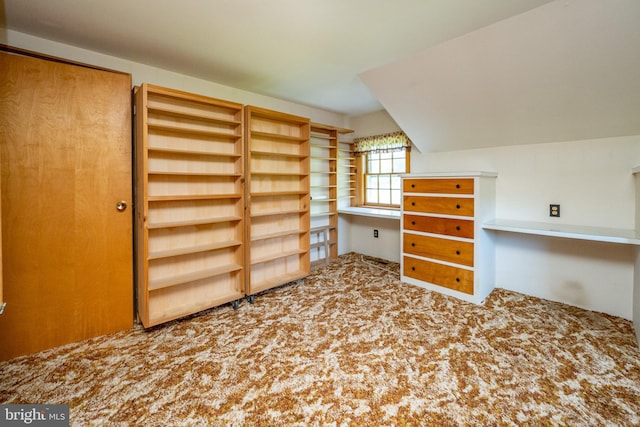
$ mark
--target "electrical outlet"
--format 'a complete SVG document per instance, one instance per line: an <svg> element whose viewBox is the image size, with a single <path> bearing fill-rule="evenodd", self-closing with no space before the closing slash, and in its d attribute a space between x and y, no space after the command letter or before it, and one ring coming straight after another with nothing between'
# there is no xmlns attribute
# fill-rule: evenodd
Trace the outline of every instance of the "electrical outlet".
<svg viewBox="0 0 640 427"><path fill-rule="evenodd" d="M378 238L379 236L378 230L376 229L374 229L373 232L373 236L374 238Z"/></svg>
<svg viewBox="0 0 640 427"><path fill-rule="evenodd" d="M560 204L551 204L549 205L550 211L550 217L560 217Z"/></svg>

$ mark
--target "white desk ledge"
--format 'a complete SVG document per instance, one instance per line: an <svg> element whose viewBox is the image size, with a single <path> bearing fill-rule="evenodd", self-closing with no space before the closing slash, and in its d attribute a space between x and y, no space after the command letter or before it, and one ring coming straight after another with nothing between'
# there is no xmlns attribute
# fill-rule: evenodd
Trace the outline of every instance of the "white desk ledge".
<svg viewBox="0 0 640 427"><path fill-rule="evenodd" d="M482 224L483 229L511 232L537 235L585 240L636 245L640 245L640 234L636 230L586 226L582 226L541 222L525 221L502 219L496 219Z"/></svg>
<svg viewBox="0 0 640 427"><path fill-rule="evenodd" d="M345 207L337 209L339 214L347 214L352 215L365 216L377 218L381 218L399 220L400 218L400 210L387 209L379 208L357 207Z"/></svg>
<svg viewBox="0 0 640 427"><path fill-rule="evenodd" d="M488 171L461 171L457 172L435 172L415 173L401 174L401 178L439 178L437 177L445 178L458 177L456 178L465 177L497 177L499 173Z"/></svg>

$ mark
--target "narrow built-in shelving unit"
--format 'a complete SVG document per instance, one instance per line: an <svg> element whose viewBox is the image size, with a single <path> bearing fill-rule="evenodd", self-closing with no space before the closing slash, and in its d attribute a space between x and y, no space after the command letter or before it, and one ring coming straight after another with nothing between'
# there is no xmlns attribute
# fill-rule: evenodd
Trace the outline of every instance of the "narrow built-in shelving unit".
<svg viewBox="0 0 640 427"><path fill-rule="evenodd" d="M312 266L325 263L332 258L337 257L337 168L338 130L334 127L312 123L311 128L311 238L310 246Z"/></svg>
<svg viewBox="0 0 640 427"><path fill-rule="evenodd" d="M356 159L353 153L353 143L350 141L345 141L341 139L342 135L354 132L352 130L342 129L339 133L338 146L337 177L338 191L337 195L338 201L338 209L356 205L356 184L357 174Z"/></svg>
<svg viewBox="0 0 640 427"><path fill-rule="evenodd" d="M244 295L244 206L243 105L151 85L144 84L135 89L136 117L136 210L137 296L138 314L144 326L149 327L229 302L236 304Z"/></svg>
<svg viewBox="0 0 640 427"><path fill-rule="evenodd" d="M309 119L247 105L245 109L246 143L246 203L247 209L246 244L246 294L252 302L256 293L308 276L310 270L310 126Z"/></svg>
<svg viewBox="0 0 640 427"><path fill-rule="evenodd" d="M311 123L311 255L312 265L323 264L338 256L338 201L342 192L348 200L353 192L350 188L355 181L354 175L355 171L354 159L351 157L350 144L345 142L340 149L339 135L353 132L351 130L315 123ZM343 174L343 180L338 176ZM347 185L343 191L342 185ZM344 153L340 155L341 149Z"/></svg>

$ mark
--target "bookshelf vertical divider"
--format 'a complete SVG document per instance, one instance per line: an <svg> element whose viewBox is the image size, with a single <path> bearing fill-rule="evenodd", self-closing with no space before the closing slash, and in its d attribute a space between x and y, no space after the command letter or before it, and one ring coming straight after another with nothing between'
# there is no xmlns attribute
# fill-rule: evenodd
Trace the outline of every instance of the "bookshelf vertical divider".
<svg viewBox="0 0 640 427"><path fill-rule="evenodd" d="M252 303L256 293L308 276L310 269L310 119L252 106L245 106L245 160L246 180L245 184L246 222L245 248L246 270L246 294Z"/></svg>
<svg viewBox="0 0 640 427"><path fill-rule="evenodd" d="M147 84L134 89L135 107L136 269L138 315L144 327L149 327L229 302L237 307L239 300L244 297L244 148L243 105Z"/></svg>

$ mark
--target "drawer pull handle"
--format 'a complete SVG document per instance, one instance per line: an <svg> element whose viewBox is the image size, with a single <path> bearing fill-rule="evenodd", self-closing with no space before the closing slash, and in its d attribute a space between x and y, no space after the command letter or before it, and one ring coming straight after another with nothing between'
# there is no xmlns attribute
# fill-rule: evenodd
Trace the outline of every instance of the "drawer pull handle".
<svg viewBox="0 0 640 427"><path fill-rule="evenodd" d="M456 205L456 209L460 209L461 206L458 204Z"/></svg>
<svg viewBox="0 0 640 427"><path fill-rule="evenodd" d="M456 278L456 282L460 282L460 278Z"/></svg>
<svg viewBox="0 0 640 427"><path fill-rule="evenodd" d="M415 184L411 184L411 188L415 188Z"/></svg>
<svg viewBox="0 0 640 427"><path fill-rule="evenodd" d="M414 206L415 206L415 202L412 202L411 205Z"/></svg>
<svg viewBox="0 0 640 427"><path fill-rule="evenodd" d="M415 267L411 267L412 271L415 271Z"/></svg>
<svg viewBox="0 0 640 427"><path fill-rule="evenodd" d="M460 184L456 184L456 188L459 189L460 188Z"/></svg>
<svg viewBox="0 0 640 427"><path fill-rule="evenodd" d="M456 250L456 255L460 255L460 251L458 250Z"/></svg>
<svg viewBox="0 0 640 427"><path fill-rule="evenodd" d="M456 226L456 230L459 231L460 231L460 226Z"/></svg>
<svg viewBox="0 0 640 427"><path fill-rule="evenodd" d="M414 247L415 247L415 243L411 243L411 246Z"/></svg>
<svg viewBox="0 0 640 427"><path fill-rule="evenodd" d="M414 225L415 225L415 221L412 221L411 224Z"/></svg>

